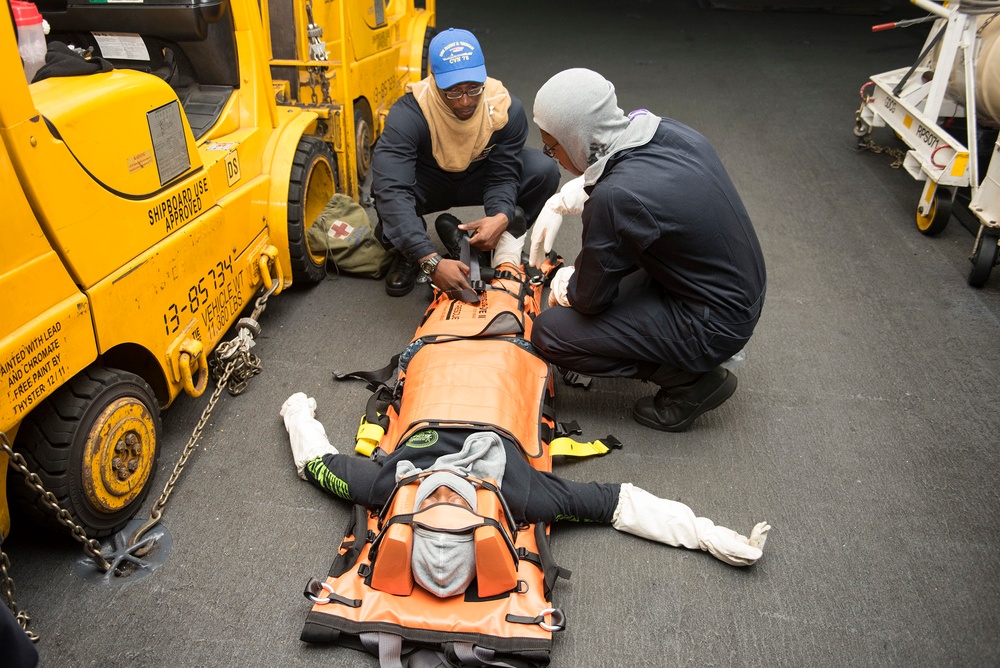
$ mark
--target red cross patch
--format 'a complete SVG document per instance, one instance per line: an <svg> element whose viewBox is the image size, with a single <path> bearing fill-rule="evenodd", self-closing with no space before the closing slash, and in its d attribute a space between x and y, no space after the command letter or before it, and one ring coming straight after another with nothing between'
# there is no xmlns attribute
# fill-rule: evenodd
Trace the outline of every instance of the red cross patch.
<svg viewBox="0 0 1000 668"><path fill-rule="evenodd" d="M337 220L332 223L328 233L330 237L339 239L348 237L355 228L343 221Z"/></svg>

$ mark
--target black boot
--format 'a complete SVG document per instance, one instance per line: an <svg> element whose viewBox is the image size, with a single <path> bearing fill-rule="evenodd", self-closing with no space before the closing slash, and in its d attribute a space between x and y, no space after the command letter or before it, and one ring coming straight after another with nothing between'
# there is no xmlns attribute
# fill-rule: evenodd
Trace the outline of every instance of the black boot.
<svg viewBox="0 0 1000 668"><path fill-rule="evenodd" d="M638 400L633 410L633 417L638 423L661 431L678 432L685 431L698 416L721 405L735 392L737 385L736 375L721 367L717 367L703 376L688 390L679 392L675 389L661 388L654 397L644 397Z"/></svg>
<svg viewBox="0 0 1000 668"><path fill-rule="evenodd" d="M465 231L458 229L458 225L462 222L456 217L447 213L443 213L436 218L435 223L435 229L447 252L449 259L456 260L460 260L461 248L460 244L462 237L466 235Z"/></svg>
<svg viewBox="0 0 1000 668"><path fill-rule="evenodd" d="M417 276L420 269L418 264L409 260L403 253L398 252L385 279L385 289L387 295L395 297L404 296L413 290Z"/></svg>

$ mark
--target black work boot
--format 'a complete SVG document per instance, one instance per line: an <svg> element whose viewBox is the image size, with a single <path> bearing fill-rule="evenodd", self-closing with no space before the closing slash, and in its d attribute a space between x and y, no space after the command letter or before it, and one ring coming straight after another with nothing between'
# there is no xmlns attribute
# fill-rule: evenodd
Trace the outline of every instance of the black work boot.
<svg viewBox="0 0 1000 668"><path fill-rule="evenodd" d="M444 213L437 217L435 221L435 229L447 252L449 259L456 260L460 260L461 248L460 244L462 237L466 235L465 231L458 229L458 225L462 222L452 214Z"/></svg>
<svg viewBox="0 0 1000 668"><path fill-rule="evenodd" d="M688 390L680 391L669 388L661 388L654 397L644 397L638 400L633 409L633 417L638 423L661 431L678 432L685 431L698 416L721 405L735 392L737 385L736 375L721 367L717 367L703 376Z"/></svg>
<svg viewBox="0 0 1000 668"><path fill-rule="evenodd" d="M398 252L385 279L385 289L387 295L395 297L404 296L413 290L417 276L420 269L418 264L409 260L402 252Z"/></svg>

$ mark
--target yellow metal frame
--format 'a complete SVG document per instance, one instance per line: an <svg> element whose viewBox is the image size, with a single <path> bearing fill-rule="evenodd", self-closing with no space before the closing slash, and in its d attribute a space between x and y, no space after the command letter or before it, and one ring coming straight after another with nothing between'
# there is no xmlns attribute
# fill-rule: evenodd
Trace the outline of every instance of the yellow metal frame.
<svg viewBox="0 0 1000 668"><path fill-rule="evenodd" d="M272 60L266 0L230 0L240 81L213 128L196 141L174 91L158 77L125 68L87 76L52 78L30 85L25 81L9 15L0 19L0 192L5 203L5 265L0 270L0 292L7 296L0 324L0 381L6 393L0 406L0 429L11 436L35 406L89 365L99 361L140 375L151 385L164 409L183 391L196 395L205 390L207 356L262 286L276 279L279 290L292 282L287 213L288 185L298 144L305 134L324 138L336 152L341 191L358 198L353 103L364 99L372 109L372 134L377 137L385 114L409 81L418 81L424 32L434 21L435 1L418 10L411 1L391 0L382 22L375 21L377 0L332 0L314 5L314 21L324 29L330 60L308 60L306 0L294 0L298 60ZM279 105L275 95L292 87L271 77L271 65L292 65L299 71L298 89L311 97L308 68L322 68L331 96L317 104L294 99ZM177 119L166 136L175 146L176 169L163 180L149 115L174 113ZM10 531L4 486L0 486L0 539Z"/></svg>

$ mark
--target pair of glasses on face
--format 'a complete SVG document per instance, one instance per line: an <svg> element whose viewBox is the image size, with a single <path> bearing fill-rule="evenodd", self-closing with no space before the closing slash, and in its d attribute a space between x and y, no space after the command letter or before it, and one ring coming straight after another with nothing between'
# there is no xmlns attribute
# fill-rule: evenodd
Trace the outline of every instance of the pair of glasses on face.
<svg viewBox="0 0 1000 668"><path fill-rule="evenodd" d="M550 146L543 142L543 146L542 150L545 156L555 159L554 150L559 144L557 142Z"/></svg>
<svg viewBox="0 0 1000 668"><path fill-rule="evenodd" d="M452 100L459 100L467 95L471 98L481 96L484 90L484 85L477 85L464 90L454 90L448 89L444 91L446 98Z"/></svg>

